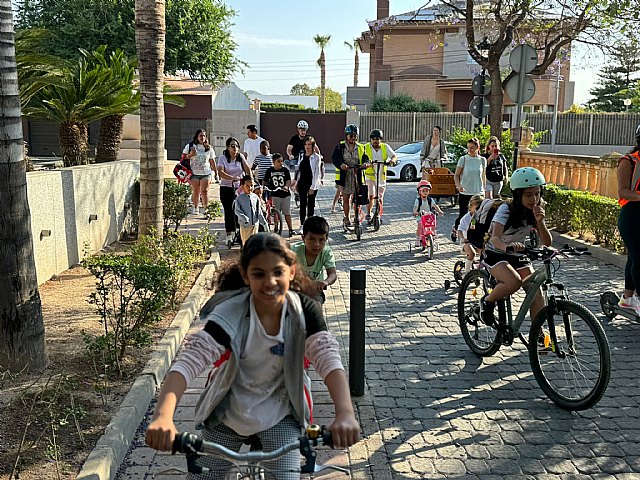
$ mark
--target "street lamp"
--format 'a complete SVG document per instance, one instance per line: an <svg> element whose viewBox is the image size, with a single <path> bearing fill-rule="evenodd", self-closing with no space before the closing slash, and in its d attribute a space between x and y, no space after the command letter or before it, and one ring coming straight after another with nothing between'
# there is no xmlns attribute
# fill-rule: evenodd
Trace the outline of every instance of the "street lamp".
<svg viewBox="0 0 640 480"><path fill-rule="evenodd" d="M632 100L628 98L627 98L623 100L623 104L626 106L625 110L627 113L632 102Z"/></svg>
<svg viewBox="0 0 640 480"><path fill-rule="evenodd" d="M485 36L480 43L475 46L483 57L483 52L488 52L492 46L490 42L488 41L488 37ZM485 121L484 120L483 110L484 104L484 93L480 96L481 100L479 112L479 121L478 126L482 125ZM484 88L485 77L486 73L486 66L483 66L481 74L482 78L482 88Z"/></svg>

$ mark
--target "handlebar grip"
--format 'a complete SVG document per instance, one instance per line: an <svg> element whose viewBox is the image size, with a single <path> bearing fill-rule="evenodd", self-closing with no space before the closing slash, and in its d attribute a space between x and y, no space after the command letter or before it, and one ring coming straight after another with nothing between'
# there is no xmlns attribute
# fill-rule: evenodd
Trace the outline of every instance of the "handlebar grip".
<svg viewBox="0 0 640 480"><path fill-rule="evenodd" d="M506 251L507 253L511 253L515 252L515 250L513 246L509 245L506 247Z"/></svg>
<svg viewBox="0 0 640 480"><path fill-rule="evenodd" d="M201 452L203 440L197 435L186 432L182 432L177 434L174 440L172 450L172 454L179 453L184 453Z"/></svg>
<svg viewBox="0 0 640 480"><path fill-rule="evenodd" d="M327 429L327 428L323 426L322 429L322 441L323 445L333 448L333 441L331 431Z"/></svg>

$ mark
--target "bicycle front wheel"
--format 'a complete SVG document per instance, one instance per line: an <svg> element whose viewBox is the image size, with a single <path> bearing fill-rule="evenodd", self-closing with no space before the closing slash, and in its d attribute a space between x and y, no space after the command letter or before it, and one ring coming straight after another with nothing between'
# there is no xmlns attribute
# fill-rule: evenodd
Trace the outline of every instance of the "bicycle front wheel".
<svg viewBox="0 0 640 480"><path fill-rule="evenodd" d="M428 235L427 238L427 246L428 258L429 260L433 259L434 245L434 238L432 235Z"/></svg>
<svg viewBox="0 0 640 480"><path fill-rule="evenodd" d="M481 318L481 298L490 292L489 276L485 271L479 270L471 270L464 278L460 287L458 295L458 317L461 330L464 339L469 348L475 353L480 356L490 356L496 353L500 347L500 342L498 342L498 332L493 325L488 325L483 322Z"/></svg>
<svg viewBox="0 0 640 480"><path fill-rule="evenodd" d="M274 208L271 210L272 220L273 224L272 231L277 234L280 235L282 234L283 222L283 215L278 209Z"/></svg>
<svg viewBox="0 0 640 480"><path fill-rule="evenodd" d="M549 306L545 306L538 314L531 326L529 338L529 354L531 366L536 380L546 395L561 408L573 411L588 409L597 403L603 395L610 379L611 367L610 347L605 333L601 325L592 313L585 307L571 300L557 299L553 315L550 321L547 317Z"/></svg>

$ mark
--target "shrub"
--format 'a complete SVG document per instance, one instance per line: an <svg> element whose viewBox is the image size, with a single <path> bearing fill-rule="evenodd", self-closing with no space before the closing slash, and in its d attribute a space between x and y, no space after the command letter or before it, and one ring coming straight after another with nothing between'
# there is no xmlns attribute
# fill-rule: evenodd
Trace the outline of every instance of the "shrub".
<svg viewBox="0 0 640 480"><path fill-rule="evenodd" d="M409 95L404 93L390 96L375 96L374 100L371 107L371 111L376 112L432 112L437 113L442 111L441 105L431 100L427 100L417 101Z"/></svg>
<svg viewBox="0 0 640 480"><path fill-rule="evenodd" d="M176 232L181 224L188 214L188 209L187 204L188 200L191 195L191 190L189 186L179 183L172 179L165 179L163 193L163 207L164 231L167 232L172 225Z"/></svg>
<svg viewBox="0 0 640 480"><path fill-rule="evenodd" d="M215 219L222 216L222 205L220 201L216 200L210 200L206 206L204 215L207 220L207 223L209 223Z"/></svg>
<svg viewBox="0 0 640 480"><path fill-rule="evenodd" d="M106 254L87 258L82 263L96 278L96 291L89 296L89 302L95 305L104 328L104 335L96 337L85 337L88 349L95 349L98 345L107 350L105 357L119 368L129 346L149 344L150 338L148 327L160 319L160 311L165 305L170 290L171 270L166 264L135 258L131 255Z"/></svg>
<svg viewBox="0 0 640 480"><path fill-rule="evenodd" d="M617 223L620 207L615 199L581 191L569 190L562 186L548 185L545 189L544 197L547 203L546 210L548 221L558 231L562 233L572 231L576 232L581 236L590 235L594 237L595 243L601 244L618 252L624 251L624 246L617 227Z"/></svg>

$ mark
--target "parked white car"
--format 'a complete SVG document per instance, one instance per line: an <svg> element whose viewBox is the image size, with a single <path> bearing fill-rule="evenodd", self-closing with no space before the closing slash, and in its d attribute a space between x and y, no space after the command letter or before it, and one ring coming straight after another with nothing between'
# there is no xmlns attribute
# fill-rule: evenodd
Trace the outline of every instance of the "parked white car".
<svg viewBox="0 0 640 480"><path fill-rule="evenodd" d="M420 154L424 141L406 144L401 146L395 150L398 160L397 166L388 166L387 175L388 179L398 179L402 181L416 181L421 178L420 169L421 169ZM444 141L448 150L447 155L447 160L444 166L455 168L457 159L451 151L451 142Z"/></svg>

